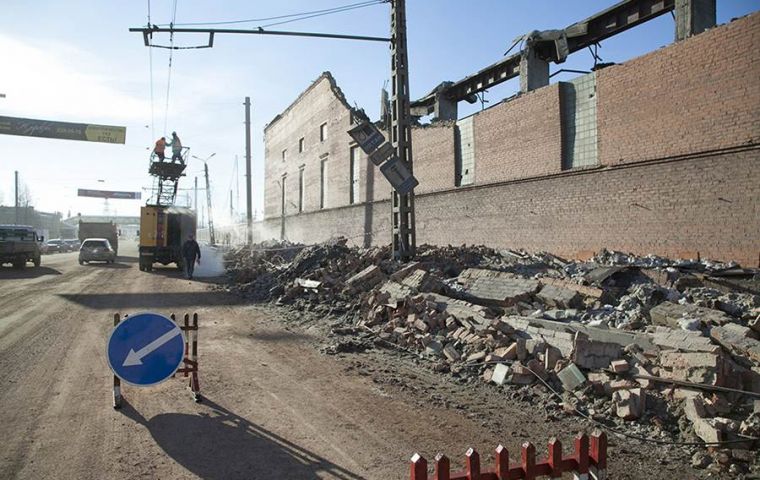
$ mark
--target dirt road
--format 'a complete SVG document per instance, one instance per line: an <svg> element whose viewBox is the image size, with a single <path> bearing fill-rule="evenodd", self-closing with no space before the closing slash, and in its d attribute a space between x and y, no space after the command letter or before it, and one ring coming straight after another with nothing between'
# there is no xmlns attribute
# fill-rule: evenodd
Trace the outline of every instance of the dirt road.
<svg viewBox="0 0 760 480"><path fill-rule="evenodd" d="M157 269L151 274L138 272L135 244L125 244L116 265L78 265L75 253L45 256L42 269L0 270L0 435L0 478L113 478L339 478L407 478L409 456L417 450L431 459L439 449L459 464L467 447L477 447L485 457L501 441L516 455L519 443L528 439L537 443L540 452L549 436L560 433L569 448L571 435L585 426L573 418L558 418L529 407L530 399L513 399L479 384L462 385L394 353L378 351L357 355L322 355L316 347L325 339L321 331L290 328L271 307L245 305L236 297L210 289L208 283L184 281L175 268ZM123 387L126 404L120 412L111 409L111 377L104 354L114 312L131 313L148 310L169 314L200 313L200 377L204 403L193 403L183 381L175 378L152 388ZM685 478L685 453L674 461L667 449L643 451L641 446L611 440L612 471L619 478L639 478L644 471L656 472L647 478Z"/></svg>

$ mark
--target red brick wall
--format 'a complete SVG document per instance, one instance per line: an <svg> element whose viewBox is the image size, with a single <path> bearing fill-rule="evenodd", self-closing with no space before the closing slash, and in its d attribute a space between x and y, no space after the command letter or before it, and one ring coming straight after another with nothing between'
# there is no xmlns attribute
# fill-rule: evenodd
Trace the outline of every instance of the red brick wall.
<svg viewBox="0 0 760 480"><path fill-rule="evenodd" d="M756 147L744 151L662 162L653 162L577 172L568 172L549 177L487 186L478 186L418 196L416 200L417 234L418 242L442 245L483 244L503 248L523 248L530 251L548 251L568 257L580 256L603 248L676 257L698 251L702 257L738 261L746 266L757 266L760 253L760 204L757 200L760 196L760 150ZM338 235L349 237L353 244L363 245L365 232L372 234L370 240L376 245L390 242L389 203L385 201L367 205L334 209L287 219L286 237L291 240L313 243ZM270 232L279 232L279 220L266 222Z"/></svg>
<svg viewBox="0 0 760 480"><path fill-rule="evenodd" d="M475 115L474 120L475 184L483 184L554 173L561 171L561 132L558 84L554 84L520 96L507 102L502 103Z"/></svg>
<svg viewBox="0 0 760 480"><path fill-rule="evenodd" d="M622 65L607 68L597 72L599 143L599 159L606 165L712 150L760 141L760 12L629 61Z"/></svg>

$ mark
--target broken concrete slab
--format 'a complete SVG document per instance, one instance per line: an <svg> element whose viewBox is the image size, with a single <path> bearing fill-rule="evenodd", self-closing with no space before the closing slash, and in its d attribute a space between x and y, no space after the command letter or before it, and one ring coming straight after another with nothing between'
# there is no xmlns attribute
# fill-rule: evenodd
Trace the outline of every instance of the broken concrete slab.
<svg viewBox="0 0 760 480"><path fill-rule="evenodd" d="M731 352L737 355L747 357L756 364L760 364L760 341L754 338L755 333L750 328L735 324L727 324L719 327L713 327L710 332L710 336L722 346Z"/></svg>
<svg viewBox="0 0 760 480"><path fill-rule="evenodd" d="M628 371L630 367L627 361L625 360L615 360L610 363L610 369L615 372L617 373L621 373L626 372Z"/></svg>
<svg viewBox="0 0 760 480"><path fill-rule="evenodd" d="M652 321L655 325L661 325L670 327L676 329L680 328L679 321L685 318L692 318L697 319L706 324L711 325L722 325L731 322L731 318L722 311L705 308L690 304L684 305L674 303L669 301L665 301L650 310L649 314Z"/></svg>
<svg viewBox="0 0 760 480"><path fill-rule="evenodd" d="M703 401L700 395L686 397L684 408L684 414L691 423L695 434L705 442L720 442L724 440L724 433L718 428L709 420L705 418L705 413Z"/></svg>
<svg viewBox="0 0 760 480"><path fill-rule="evenodd" d="M717 353L721 348L714 344L709 337L705 337L699 331L690 331L678 329L672 329L668 327L658 326L652 335L652 341L655 345L669 349L684 351L705 352Z"/></svg>
<svg viewBox="0 0 760 480"><path fill-rule="evenodd" d="M567 321L572 319L576 319L580 314L580 310L576 309L551 309L543 312L543 317L546 319L556 321Z"/></svg>
<svg viewBox="0 0 760 480"><path fill-rule="evenodd" d="M454 362L460 360L461 356L457 350L453 346L449 344L450 345L446 345L443 349L443 353L444 355L450 362Z"/></svg>
<svg viewBox="0 0 760 480"><path fill-rule="evenodd" d="M365 291L371 289L385 280L385 275L377 265L371 265L346 280L346 285L357 291Z"/></svg>
<svg viewBox="0 0 760 480"><path fill-rule="evenodd" d="M575 337L571 358L576 365L589 370L600 369L608 367L613 360L619 359L623 352L621 346L615 343L611 343L591 340L584 334L578 332Z"/></svg>
<svg viewBox="0 0 760 480"><path fill-rule="evenodd" d="M716 385L725 385L724 378L726 375L726 368L722 355L713 353L701 352L683 352L668 351L660 353L660 376L677 380Z"/></svg>
<svg viewBox="0 0 760 480"><path fill-rule="evenodd" d="M480 330L489 326L494 315L488 308L480 305L475 305L465 301L451 298L440 294L431 293L426 295L427 299L437 302L439 305L439 311L445 311L447 315L455 316L459 321L470 319L474 322L475 329Z"/></svg>
<svg viewBox="0 0 760 480"><path fill-rule="evenodd" d="M550 285L565 289L573 290L584 296L590 297L596 299L601 298L604 292L602 289L594 287L577 284L567 280L548 277L539 278L539 282L543 285Z"/></svg>
<svg viewBox="0 0 760 480"><path fill-rule="evenodd" d="M543 303L551 307L558 309L579 308L582 304L582 300L577 291L551 285L544 285L536 295Z"/></svg>
<svg viewBox="0 0 760 480"><path fill-rule="evenodd" d="M474 303L485 305L494 305L504 307L515 305L519 301L530 299L532 295L538 291L539 284L537 280L521 278L516 278L504 273L490 270L474 269L463 270L456 281L463 286L466 298Z"/></svg>

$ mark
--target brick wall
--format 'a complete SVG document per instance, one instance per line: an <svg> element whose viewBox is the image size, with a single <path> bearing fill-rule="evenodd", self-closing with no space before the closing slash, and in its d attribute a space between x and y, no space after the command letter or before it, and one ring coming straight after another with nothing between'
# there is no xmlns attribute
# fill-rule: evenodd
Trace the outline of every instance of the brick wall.
<svg viewBox="0 0 760 480"><path fill-rule="evenodd" d="M760 141L760 22L760 13L756 13L619 65L597 72L599 143L599 159L607 165L723 148Z"/></svg>
<svg viewBox="0 0 760 480"><path fill-rule="evenodd" d="M512 100L497 105L475 115L474 119L475 169L475 184L483 184L554 173L561 171L561 131L558 84L554 84L520 96Z"/></svg>
<svg viewBox="0 0 760 480"><path fill-rule="evenodd" d="M568 172L548 177L466 188L418 196L416 202L418 244L482 244L503 248L523 248L530 251L548 251L569 257L580 257L603 248L646 254L652 253L674 257L694 255L698 252L703 258L734 259L746 266L757 266L760 253L760 204L757 200L760 196L760 148L685 159L627 165L575 172ZM338 208L286 219L286 237L291 240L312 243L340 235L350 238L353 244L387 244L390 240L390 207L387 200L359 206ZM266 221L269 231L279 232L279 220ZM368 225L365 221L368 215L373 219Z"/></svg>

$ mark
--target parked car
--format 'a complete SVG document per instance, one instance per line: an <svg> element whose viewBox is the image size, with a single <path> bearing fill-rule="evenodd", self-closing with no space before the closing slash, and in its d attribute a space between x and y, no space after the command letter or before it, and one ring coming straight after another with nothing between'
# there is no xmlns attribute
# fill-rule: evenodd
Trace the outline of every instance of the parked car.
<svg viewBox="0 0 760 480"><path fill-rule="evenodd" d="M108 239L102 238L88 238L83 241L79 251L79 260L80 266L91 261L104 261L107 263L114 263L116 257L116 253L112 247Z"/></svg>
<svg viewBox="0 0 760 480"><path fill-rule="evenodd" d="M65 251L65 245L63 239L50 239L46 244L46 249L47 253L59 253Z"/></svg>
<svg viewBox="0 0 760 480"><path fill-rule="evenodd" d="M66 251L71 251L71 252L79 250L81 245L80 241L77 239L64 239L63 241L66 246Z"/></svg>

